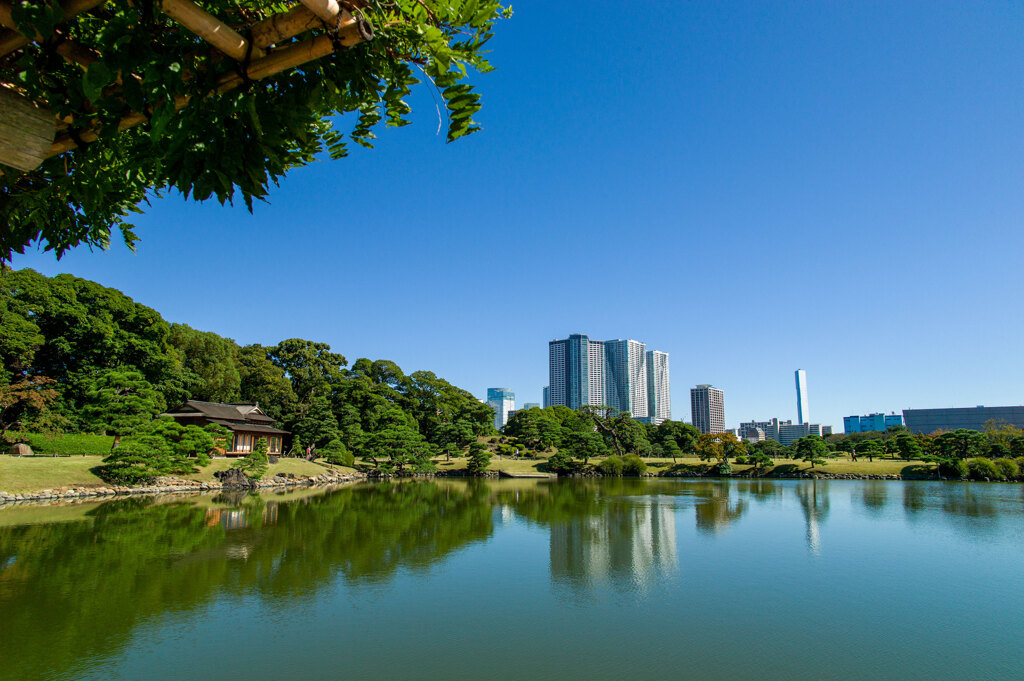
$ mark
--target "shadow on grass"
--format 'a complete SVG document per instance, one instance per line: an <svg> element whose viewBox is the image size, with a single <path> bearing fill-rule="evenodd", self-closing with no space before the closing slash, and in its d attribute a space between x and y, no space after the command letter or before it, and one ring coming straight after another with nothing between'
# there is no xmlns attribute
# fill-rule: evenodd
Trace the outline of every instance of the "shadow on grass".
<svg viewBox="0 0 1024 681"><path fill-rule="evenodd" d="M798 474L802 472L801 468L799 464L781 464L776 466L770 471L769 471L765 477L789 477Z"/></svg>
<svg viewBox="0 0 1024 681"><path fill-rule="evenodd" d="M677 463L671 465L662 472L663 475L686 476L700 477L708 475L712 470L713 466L710 464L699 464Z"/></svg>
<svg viewBox="0 0 1024 681"><path fill-rule="evenodd" d="M901 469L900 474L903 479L936 479L936 468L930 465L916 464L906 466Z"/></svg>

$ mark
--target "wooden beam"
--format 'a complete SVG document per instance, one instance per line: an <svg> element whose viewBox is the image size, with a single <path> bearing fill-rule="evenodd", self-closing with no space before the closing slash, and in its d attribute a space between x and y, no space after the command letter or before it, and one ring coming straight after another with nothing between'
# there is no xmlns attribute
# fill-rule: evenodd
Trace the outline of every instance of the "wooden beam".
<svg viewBox="0 0 1024 681"><path fill-rule="evenodd" d="M340 31L335 37L323 35L273 51L266 56L251 63L246 73L249 80L259 80L323 57L335 50L335 43L345 46L352 46L366 40L367 27L356 21ZM46 156L51 157L73 149L78 145L68 134L55 139ZM245 79L237 73L226 73L221 77L217 90L219 94L236 88L244 83ZM133 112L119 121L118 130L123 131L144 123L148 119L143 113ZM86 142L98 140L98 134L90 129L80 132L79 139ZM175 110L180 110L189 104L189 97L180 95L174 99Z"/></svg>
<svg viewBox="0 0 1024 681"><path fill-rule="evenodd" d="M250 55L249 41L224 23L189 0L162 0L161 10L174 20L205 40L219 50L237 61L244 61L248 55L250 59L257 59L265 55L263 51L253 46Z"/></svg>
<svg viewBox="0 0 1024 681"><path fill-rule="evenodd" d="M0 0L0 23L15 32L12 36L6 33L0 41L0 57L8 54L33 41L43 40L43 36L37 35L29 37L17 33L17 28L13 20L11 12L13 5L7 0ZM66 0L62 4L63 18L66 20L92 9L106 1L104 0Z"/></svg>
<svg viewBox="0 0 1024 681"><path fill-rule="evenodd" d="M0 88L0 163L26 172L37 168L48 155L56 130L55 113L35 104L26 98L10 90Z"/></svg>

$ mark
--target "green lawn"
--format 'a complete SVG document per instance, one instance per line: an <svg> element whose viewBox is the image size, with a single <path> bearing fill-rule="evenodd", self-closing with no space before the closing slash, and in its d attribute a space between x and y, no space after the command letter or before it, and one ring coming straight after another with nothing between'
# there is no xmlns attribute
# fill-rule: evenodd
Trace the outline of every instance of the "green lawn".
<svg viewBox="0 0 1024 681"><path fill-rule="evenodd" d="M848 459L830 459L827 464L816 466L813 471L834 474L869 475L904 475L908 477L927 477L934 474L934 465L888 459L877 459L873 462L863 459L853 462ZM645 458L649 472L656 474L669 471L699 473L711 466L713 462L703 462L695 457L680 457L674 462L669 458ZM505 470L511 472L538 472L546 459L525 459L513 460L507 457L500 459L494 454L487 469L493 471ZM778 459L768 473L779 475L810 471L811 465L798 460ZM466 470L466 459L462 457L452 459L447 463L443 457L435 457L433 460L439 471ZM752 466L733 464L733 470L737 473L748 471ZM595 466L601 459L593 459L589 463Z"/></svg>
<svg viewBox="0 0 1024 681"><path fill-rule="evenodd" d="M64 487L101 487L107 485L90 470L99 465L103 457L99 456L54 457L48 456L16 457L0 456L0 491L15 492L34 491Z"/></svg>
<svg viewBox="0 0 1024 681"><path fill-rule="evenodd" d="M58 457L46 456L18 457L0 456L0 491L15 493L65 487L103 487L108 485L90 470L100 465L103 457L93 456ZM267 478L279 473L290 473L296 476L315 476L332 469L325 464L290 458L281 458L278 463L269 466ZM218 458L198 473L183 477L205 482L214 481L213 473L230 467L237 460ZM354 469L337 466L332 470L352 473Z"/></svg>

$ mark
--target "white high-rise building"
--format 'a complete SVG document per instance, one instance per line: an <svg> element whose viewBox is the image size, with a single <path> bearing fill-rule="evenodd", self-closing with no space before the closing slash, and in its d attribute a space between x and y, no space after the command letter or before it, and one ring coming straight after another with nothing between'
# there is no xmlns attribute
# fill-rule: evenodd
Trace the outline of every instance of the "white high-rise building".
<svg viewBox="0 0 1024 681"><path fill-rule="evenodd" d="M504 427L507 422L509 417L509 413L515 410L515 397L514 393L506 388L489 388L487 392L487 403L494 411L494 427L499 430Z"/></svg>
<svg viewBox="0 0 1024 681"><path fill-rule="evenodd" d="M648 422L657 425L671 418L671 404L669 370L669 358L668 353L653 350L647 352L647 390Z"/></svg>
<svg viewBox="0 0 1024 681"><path fill-rule="evenodd" d="M643 419L648 416L647 391L647 354L645 344L634 340L610 340L604 342L606 361L606 378L605 403L621 412L627 412L634 418Z"/></svg>
<svg viewBox="0 0 1024 681"><path fill-rule="evenodd" d="M806 372L803 370L795 370L795 376L797 403L797 424L802 425L810 421L808 405Z"/></svg>

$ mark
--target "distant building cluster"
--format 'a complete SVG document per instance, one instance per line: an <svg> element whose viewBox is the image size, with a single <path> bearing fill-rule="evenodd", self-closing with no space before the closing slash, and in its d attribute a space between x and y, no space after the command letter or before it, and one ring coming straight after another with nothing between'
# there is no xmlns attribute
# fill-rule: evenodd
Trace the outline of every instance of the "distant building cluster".
<svg viewBox="0 0 1024 681"><path fill-rule="evenodd" d="M811 435L822 437L832 434L832 427L818 424L810 423L806 370L798 370L794 372L797 408L797 424L788 419L784 421L777 418L773 418L767 421L752 421L740 423L737 433L738 437L750 442L755 442L770 439L787 446L797 439Z"/></svg>
<svg viewBox="0 0 1024 681"><path fill-rule="evenodd" d="M844 432L848 434L853 433L859 433L877 431L883 431L892 426L904 426L903 416L895 413L888 414L880 413L873 413L868 415L856 416L857 415L844 417Z"/></svg>
<svg viewBox="0 0 1024 681"><path fill-rule="evenodd" d="M815 435L823 437L832 434L832 427L818 424L800 423L794 424L791 420L781 421L776 417L768 421L753 421L740 423L737 436L749 442L755 442L770 439L787 446L797 439L811 435Z"/></svg>
<svg viewBox="0 0 1024 681"><path fill-rule="evenodd" d="M647 349L645 343L634 340L592 340L585 334L572 334L567 339L549 341L549 385L544 388L544 406L562 405L575 409L588 405L605 405L645 422L659 424L671 417L669 357L665 352Z"/></svg>

